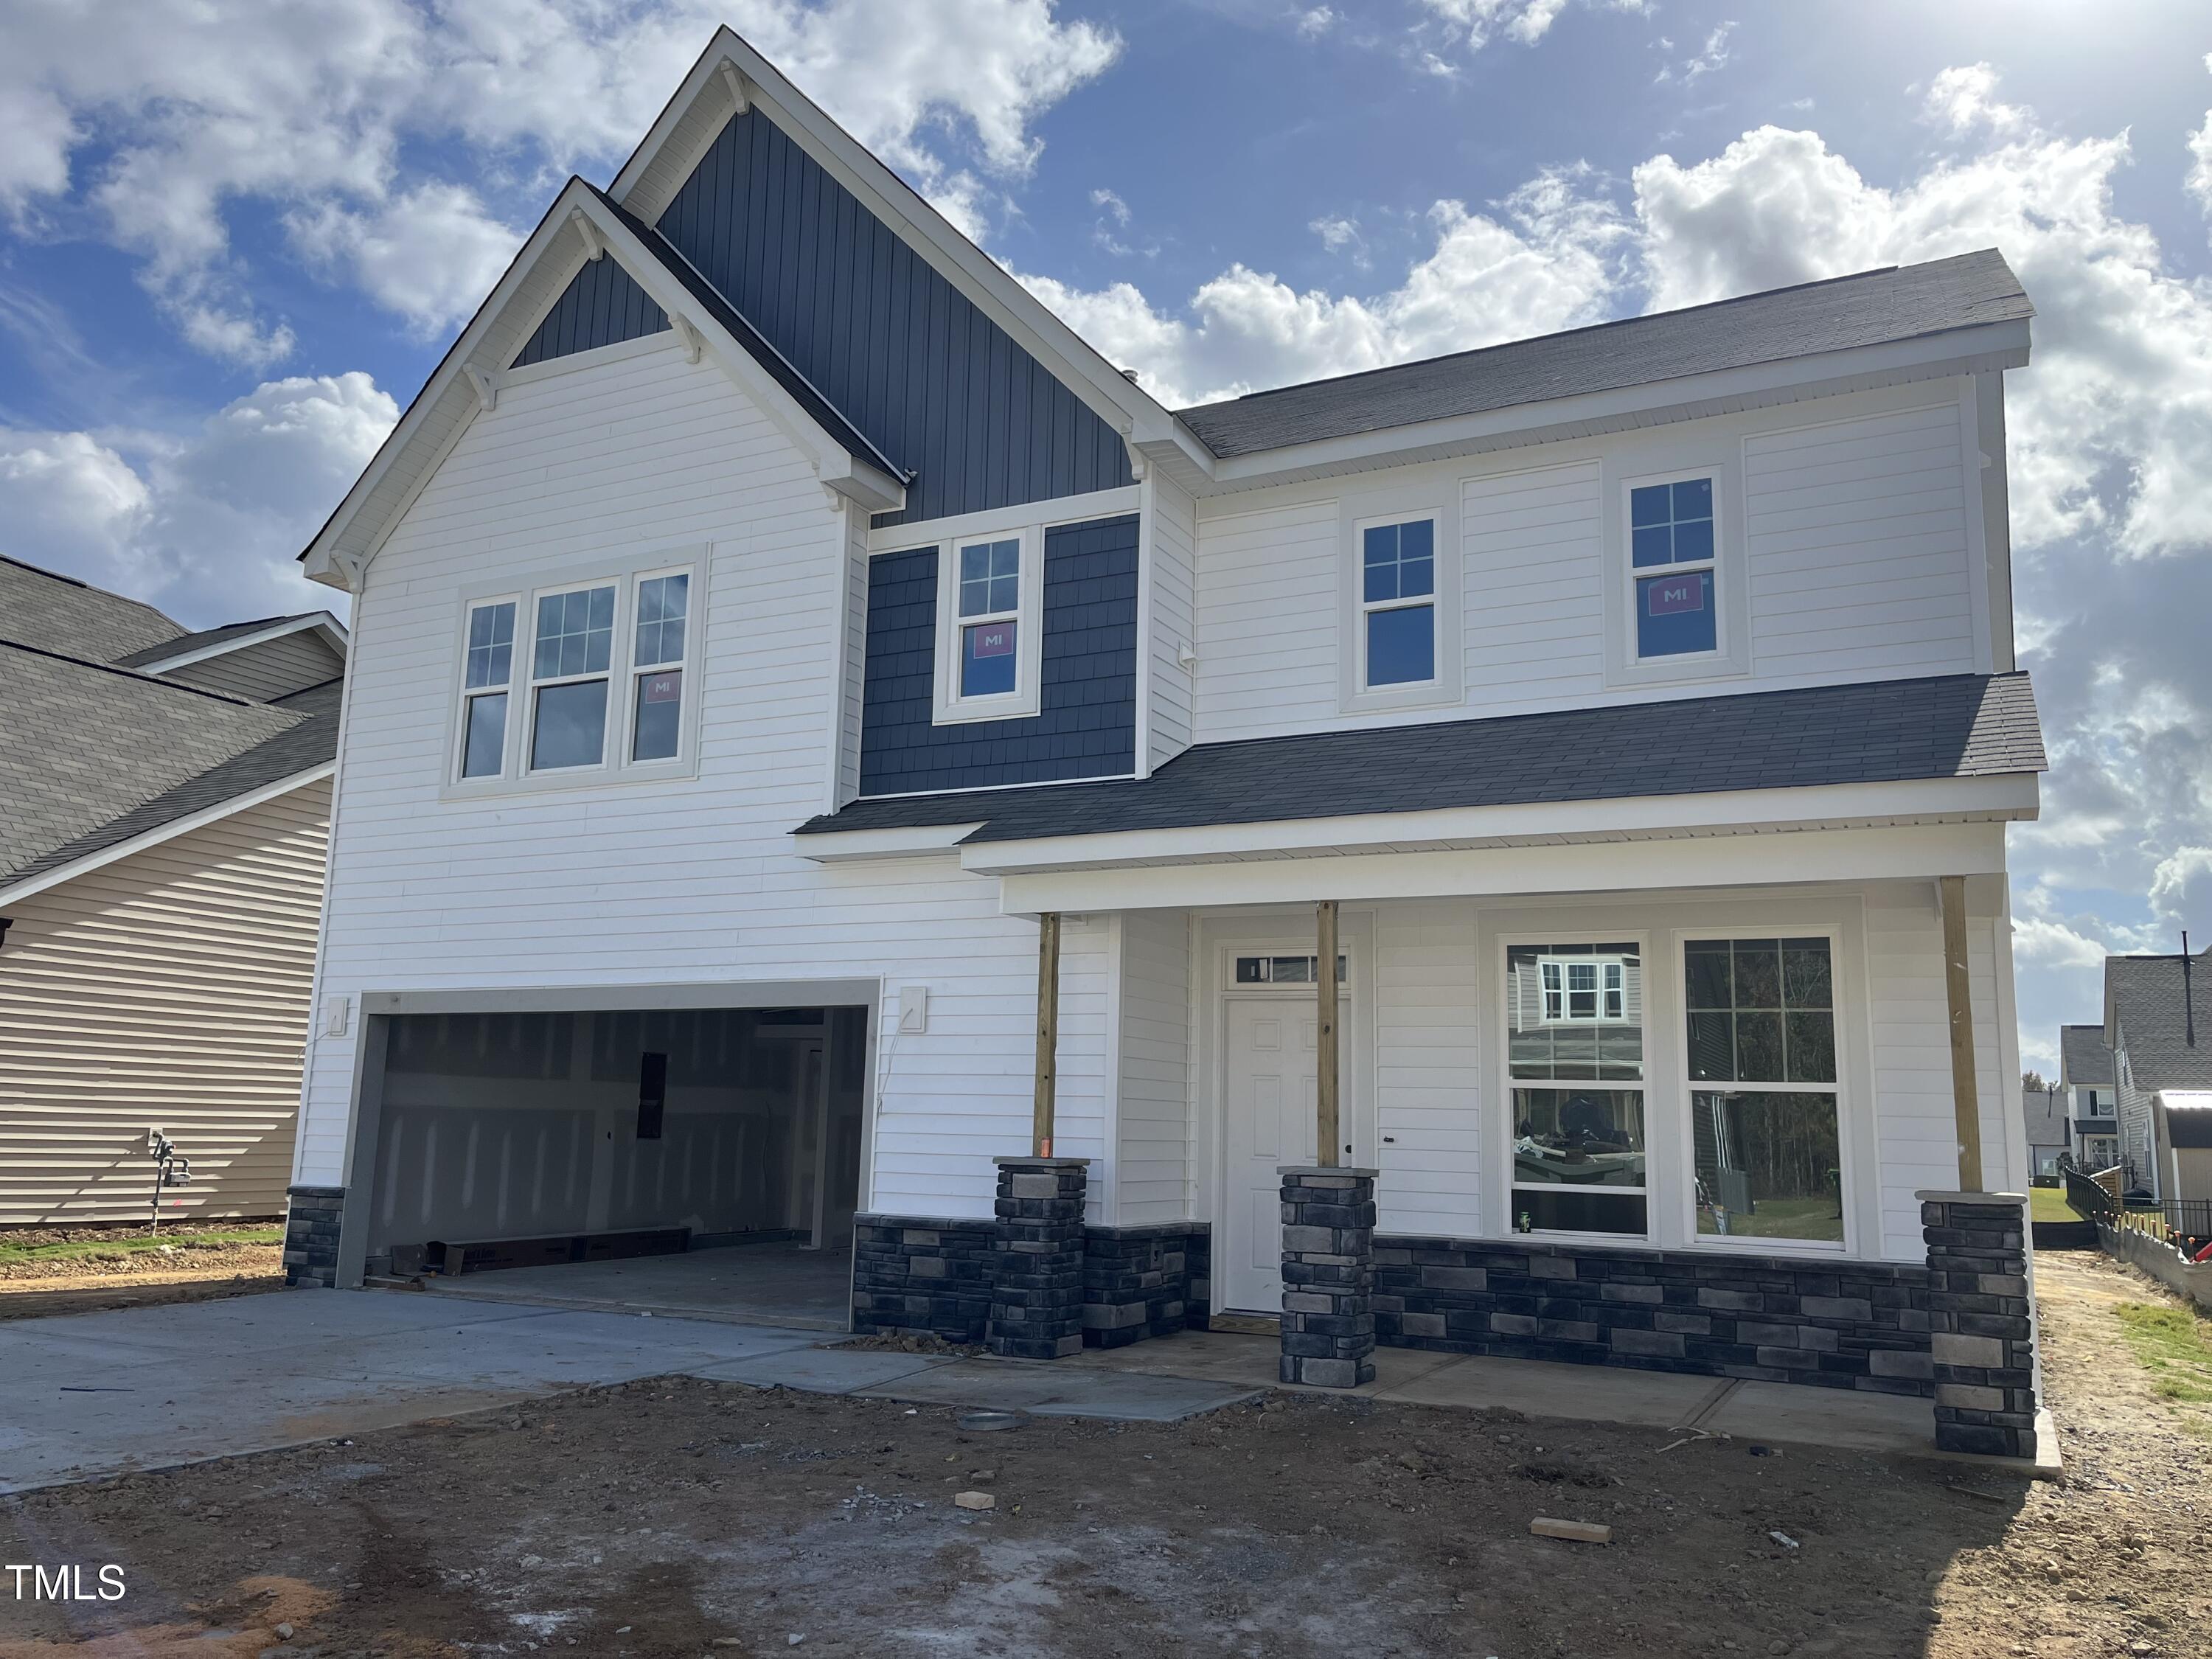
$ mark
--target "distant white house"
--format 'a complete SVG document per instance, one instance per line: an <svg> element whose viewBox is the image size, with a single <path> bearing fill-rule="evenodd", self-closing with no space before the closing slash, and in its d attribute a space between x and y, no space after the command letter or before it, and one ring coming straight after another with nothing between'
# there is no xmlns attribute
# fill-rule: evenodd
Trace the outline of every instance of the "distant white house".
<svg viewBox="0 0 2212 1659"><path fill-rule="evenodd" d="M2100 1024L2061 1026L2061 1066L2058 1086L2063 1145L2079 1167L2090 1171L2106 1170L2120 1162L2112 1051L2106 1046L2105 1028ZM2035 1102L2027 1103L2031 1119L2030 1142L2038 1140L2033 1121Z"/></svg>
<svg viewBox="0 0 2212 1659"><path fill-rule="evenodd" d="M572 180L305 557L307 574L355 595L356 653L340 753L332 877L295 1181L301 1277L348 1285L459 1240L599 1239L660 1227L834 1254L860 1325L976 1336L991 1316L1000 1156L1085 1159L1077 1243L1090 1340L1127 1341L1224 1311L1288 1317L1281 1170L1322 1157L1376 1172L1375 1333L1385 1342L1931 1394L1923 1193L2022 1191L2030 1175L2013 1024L2006 825L2035 817L2043 751L2012 629L2002 376L2028 361L2031 305L1992 250L1174 410L1099 355L737 37L723 33L606 191ZM2012 1436L2033 1420L2027 1369L2010 1363L1971 1385ZM1334 1144L1319 1145L1320 1055L1339 1052Z"/></svg>
<svg viewBox="0 0 2212 1659"><path fill-rule="evenodd" d="M2212 1113L2203 1109L2212 1097L2212 1025L2203 1019L2212 1008L2212 954L2107 957L2105 965L2105 1036L2112 1056L2119 1155L2127 1193L2154 1200L2212 1200Z"/></svg>
<svg viewBox="0 0 2212 1659"><path fill-rule="evenodd" d="M0 557L0 1225L146 1219L155 1177L148 1133L160 1130L190 1163L191 1183L167 1194L164 1216L273 1216L284 1212L324 870L346 631L326 612L257 620L192 634L151 607L15 561Z"/></svg>

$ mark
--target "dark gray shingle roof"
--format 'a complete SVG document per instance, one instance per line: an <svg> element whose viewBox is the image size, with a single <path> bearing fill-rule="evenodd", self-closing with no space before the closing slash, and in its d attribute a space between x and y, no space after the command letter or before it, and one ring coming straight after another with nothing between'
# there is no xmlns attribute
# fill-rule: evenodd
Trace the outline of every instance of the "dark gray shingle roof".
<svg viewBox="0 0 2212 1659"><path fill-rule="evenodd" d="M148 666L209 646L309 617L327 614L320 611L245 621L185 635L114 659L126 666Z"/></svg>
<svg viewBox="0 0 2212 1659"><path fill-rule="evenodd" d="M2106 1046L2102 1025L2065 1025L2061 1027L2062 1079L2069 1085L2111 1087L2115 1080L2112 1052Z"/></svg>
<svg viewBox="0 0 2212 1659"><path fill-rule="evenodd" d="M12 882L31 864L145 802L299 724L301 714L0 640L0 883Z"/></svg>
<svg viewBox="0 0 2212 1659"><path fill-rule="evenodd" d="M1887 343L2033 316L2033 307L1999 252L1989 249L1919 264L1887 268L1262 392L1178 411L1179 417L1213 453L1224 457L1749 365Z"/></svg>
<svg viewBox="0 0 2212 1659"><path fill-rule="evenodd" d="M295 717L283 730L1 877L9 884L32 878L259 788L334 760L343 681L334 679L263 706L283 710Z"/></svg>
<svg viewBox="0 0 2212 1659"><path fill-rule="evenodd" d="M2106 1004L2118 1022L2135 1086L2148 1092L2167 1088L2212 1088L2212 954L2191 957L2186 993L2194 1005L2195 1045L2189 1043L2182 957L2172 955L2109 957L2104 962Z"/></svg>
<svg viewBox="0 0 2212 1659"><path fill-rule="evenodd" d="M861 800L799 826L800 834L982 822L969 841L982 842L1447 808L1699 793L1733 790L2039 772L2046 768L2033 700L2024 673L1884 681L1264 738L1193 747L1145 780Z"/></svg>
<svg viewBox="0 0 2212 1659"><path fill-rule="evenodd" d="M104 664L180 637L185 631L172 619L150 606L19 561L0 556L0 637L19 641L71 657Z"/></svg>

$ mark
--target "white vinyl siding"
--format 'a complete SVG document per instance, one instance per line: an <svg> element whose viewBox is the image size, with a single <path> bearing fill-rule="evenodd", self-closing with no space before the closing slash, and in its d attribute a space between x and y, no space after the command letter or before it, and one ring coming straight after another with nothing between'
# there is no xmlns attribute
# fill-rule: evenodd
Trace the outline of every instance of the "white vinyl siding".
<svg viewBox="0 0 2212 1659"><path fill-rule="evenodd" d="M1029 1146L1037 929L1000 912L993 884L961 874L952 857L822 867L797 855L788 832L822 810L836 776L829 739L851 708L841 647L850 641L854 546L806 460L713 364L690 365L672 349L503 387L496 410L475 420L370 565L360 611L323 994L450 988L880 978L872 1169L863 1172L861 1206L905 1214L989 1214L994 1157ZM544 569L582 568L612 549L704 546L697 777L471 800L439 799L461 591L529 586ZM1097 943L1071 924L1062 1008L1060 1150L1101 1157L1103 995L1085 985ZM297 1179L342 1184L358 1021L346 1036L316 1042ZM928 1031L892 1037L902 987L930 989Z"/></svg>
<svg viewBox="0 0 2212 1659"><path fill-rule="evenodd" d="M1197 534L1194 502L1172 481L1155 476L1148 483L1152 507L1150 531L1151 629L1147 671L1151 685L1146 752L1148 769L1158 768L1183 750L1193 741L1193 671L1182 665L1182 653L1187 644L1195 650L1194 569Z"/></svg>
<svg viewBox="0 0 2212 1659"><path fill-rule="evenodd" d="M1375 973L1375 1065L1379 1204L1393 1232L1461 1237L1480 1236L1483 1230L1481 1196L1481 1051L1478 1038L1477 949L1474 906L1462 901L1383 908L1377 915Z"/></svg>
<svg viewBox="0 0 2212 1659"><path fill-rule="evenodd" d="M331 786L318 781L4 906L14 922L0 955L0 1224L145 1220L154 1168L144 1154L149 1127L161 1127L191 1163L192 1184L173 1193L163 1218L282 1215L285 1207L323 876Z"/></svg>
<svg viewBox="0 0 2212 1659"><path fill-rule="evenodd" d="M1754 669L1763 678L1793 679L1842 673L1856 677L1969 672L1976 665L1958 410L1942 404L1748 439L1743 448Z"/></svg>
<svg viewBox="0 0 2212 1659"><path fill-rule="evenodd" d="M147 671L182 683L266 702L337 678L343 672L343 660L316 630L309 629L165 672L156 663Z"/></svg>
<svg viewBox="0 0 2212 1659"><path fill-rule="evenodd" d="M1182 1219L1190 1215L1190 1068L1192 1059L1189 1005L1193 944L1186 913L1139 911L1123 916L1120 1042L1121 1060L1117 1163L1117 1224L1130 1225Z"/></svg>
<svg viewBox="0 0 2212 1659"><path fill-rule="evenodd" d="M1960 404L1967 383L1943 380L1448 462L1361 473L1342 484L1286 485L1199 503L1195 741L1210 743L1374 723L1370 715L1345 714L1335 696L1338 653L1357 647L1341 635L1336 615L1339 501L1356 483L1362 522L1391 515L1394 491L1407 510L1420 510L1446 480L1457 503L1462 696L1398 714L1406 721L1497 715L1869 679L1974 672L1991 657L1977 641L1985 623L1972 597L1980 568L1968 503L1980 480L1964 465ZM1629 588L1607 598L1609 580L1628 581L1626 549L1608 550L1605 502L1627 479L1682 471L1674 460L1689 454L1721 458L1716 478L1723 534L1719 578L1723 614L1747 616L1728 628L1721 659L1656 659L1670 671L1663 684L1607 684L1607 638L1626 638Z"/></svg>

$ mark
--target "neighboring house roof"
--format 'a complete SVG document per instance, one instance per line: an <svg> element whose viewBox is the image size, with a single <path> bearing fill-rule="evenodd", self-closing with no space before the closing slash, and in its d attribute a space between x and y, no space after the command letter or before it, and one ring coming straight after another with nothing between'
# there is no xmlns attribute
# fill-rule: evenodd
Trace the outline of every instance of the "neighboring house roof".
<svg viewBox="0 0 2212 1659"><path fill-rule="evenodd" d="M131 653L158 647L185 635L183 627L150 605L101 590L81 580L0 556L0 635L94 662L114 662Z"/></svg>
<svg viewBox="0 0 2212 1659"><path fill-rule="evenodd" d="M2106 1043L2104 1029L2101 1025L2081 1024L2061 1026L2061 1079L2067 1085L2093 1087L2111 1087L2114 1081L2112 1051Z"/></svg>
<svg viewBox="0 0 2212 1659"><path fill-rule="evenodd" d="M1906 340L1959 329L2031 318L2034 310L2000 252L1986 249L1916 265L1891 267L1545 336L1419 362L1260 392L1178 411L1178 416L1214 454L1223 457L1760 363Z"/></svg>
<svg viewBox="0 0 2212 1659"><path fill-rule="evenodd" d="M605 192L582 180L595 197L616 216L662 265L820 426L850 452L867 459L884 472L903 483L912 481L914 471L891 460L772 344L752 322L736 309L658 230L631 214Z"/></svg>
<svg viewBox="0 0 2212 1659"><path fill-rule="evenodd" d="M2104 963L2108 1034L2117 1034L2124 1043L2133 1086L2144 1091L2212 1086L2212 959L2192 956L2185 984L2180 956L2108 956ZM2194 1002L2194 1019L2185 1002L2185 994ZM2192 1022L2197 1042L2188 1041Z"/></svg>
<svg viewBox="0 0 2212 1659"><path fill-rule="evenodd" d="M1455 808L2030 773L2046 767L2027 677L2016 673L1885 681L1254 739L1194 746L1144 780L860 800L799 827L801 834L981 823L970 842Z"/></svg>
<svg viewBox="0 0 2212 1659"><path fill-rule="evenodd" d="M127 666L152 666L170 659L289 623L303 622L329 614L320 611L240 622L188 634L112 660Z"/></svg>
<svg viewBox="0 0 2212 1659"><path fill-rule="evenodd" d="M265 704L296 717L284 729L0 877L9 886L27 882L176 823L335 762L343 680L335 679Z"/></svg>

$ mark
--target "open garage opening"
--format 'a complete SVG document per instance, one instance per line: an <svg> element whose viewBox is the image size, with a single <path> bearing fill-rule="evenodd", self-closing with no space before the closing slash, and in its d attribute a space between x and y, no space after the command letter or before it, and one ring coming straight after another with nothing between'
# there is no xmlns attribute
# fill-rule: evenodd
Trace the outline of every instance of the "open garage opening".
<svg viewBox="0 0 2212 1659"><path fill-rule="evenodd" d="M866 1094L867 1010L856 1006L447 1012L382 1015L374 1045L375 1128L368 1189L362 1228L364 1277L412 1279L446 1292L833 1328L848 1325L854 1214L859 1204Z"/></svg>

